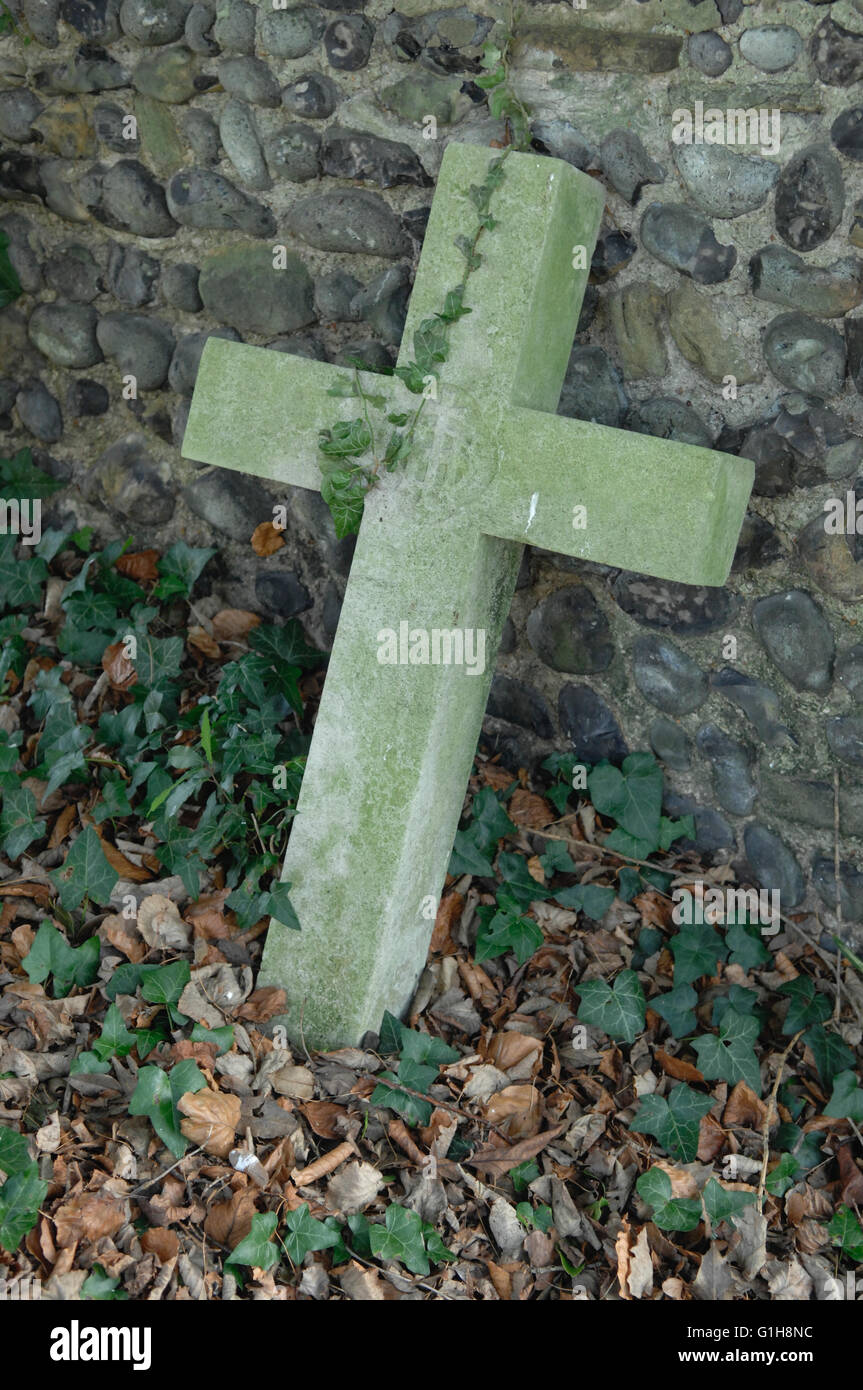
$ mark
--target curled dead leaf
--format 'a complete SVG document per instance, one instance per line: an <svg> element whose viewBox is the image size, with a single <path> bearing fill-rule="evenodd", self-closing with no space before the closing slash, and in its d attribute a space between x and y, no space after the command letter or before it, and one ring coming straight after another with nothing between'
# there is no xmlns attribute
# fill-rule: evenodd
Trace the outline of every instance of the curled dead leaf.
<svg viewBox="0 0 863 1390"><path fill-rule="evenodd" d="M212 626L213 636L220 642L230 641L235 642L242 641L250 631L260 625L261 619L259 615L246 610L230 608L218 611L212 618Z"/></svg>
<svg viewBox="0 0 863 1390"><path fill-rule="evenodd" d="M187 632L187 645L191 647L209 659L218 660L222 654L218 643L206 629L199 625L192 625Z"/></svg>
<svg viewBox="0 0 863 1390"><path fill-rule="evenodd" d="M255 529L251 538L252 548L258 556L266 558L272 555L285 545L285 540L281 531L276 529L271 521L266 521L259 524Z"/></svg>
<svg viewBox="0 0 863 1390"><path fill-rule="evenodd" d="M138 963L144 959L148 952L148 947L132 923L119 914L112 914L103 920L98 931L133 963Z"/></svg>
<svg viewBox="0 0 863 1390"><path fill-rule="evenodd" d="M160 552L154 549L148 549L141 551L119 556L115 562L115 569L123 575L139 583L155 582L158 578L157 562L160 558Z"/></svg>
<svg viewBox="0 0 863 1390"><path fill-rule="evenodd" d="M141 1235L141 1246L145 1253L155 1255L162 1265L169 1261L176 1259L179 1253L179 1239L176 1232L164 1227L151 1227Z"/></svg>
<svg viewBox="0 0 863 1390"><path fill-rule="evenodd" d="M239 1096L229 1093L212 1091L208 1088L195 1093L189 1092L181 1097L177 1107L185 1117L180 1126L183 1135L195 1144L203 1146L209 1153L225 1158L234 1146L234 1138L240 1122L241 1104Z"/></svg>
<svg viewBox="0 0 863 1390"><path fill-rule="evenodd" d="M209 1238L218 1244L233 1249L250 1231L252 1218L255 1213L256 1192L254 1188L244 1187L238 1191L234 1192L228 1201L217 1203L209 1207L204 1223L205 1232Z"/></svg>
<svg viewBox="0 0 863 1390"><path fill-rule="evenodd" d="M556 819L556 814L542 796L519 787L513 794L507 805L507 813L515 824L530 828L543 828Z"/></svg>
<svg viewBox="0 0 863 1390"><path fill-rule="evenodd" d="M95 1242L112 1235L120 1228L126 1218L126 1203L106 1192L83 1192L60 1206L53 1214L56 1232L56 1243L59 1248L68 1247L82 1240Z"/></svg>
<svg viewBox="0 0 863 1390"><path fill-rule="evenodd" d="M259 1022L264 1022L286 1010L286 994L284 990L273 986L265 986L254 991L240 1008L235 1011L235 1016L246 1021Z"/></svg>
<svg viewBox="0 0 863 1390"><path fill-rule="evenodd" d="M119 642L108 646L103 653L101 663L103 669L107 676L112 689L118 692L122 692L134 686L138 678L134 665L125 653L125 643Z"/></svg>

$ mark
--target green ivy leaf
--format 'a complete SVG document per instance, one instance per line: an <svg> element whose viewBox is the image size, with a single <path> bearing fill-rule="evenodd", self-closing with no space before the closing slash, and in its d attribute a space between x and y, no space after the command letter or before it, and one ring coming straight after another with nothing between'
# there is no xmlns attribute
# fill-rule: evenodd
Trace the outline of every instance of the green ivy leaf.
<svg viewBox="0 0 863 1390"><path fill-rule="evenodd" d="M718 1036L707 1034L694 1039L692 1045L698 1056L698 1067L706 1080L715 1079L726 1080L735 1085L738 1081L745 1081L757 1096L761 1093L760 1069L754 1046L759 1030L758 1020L750 1015L742 1015L730 1007L723 1017Z"/></svg>
<svg viewBox="0 0 863 1390"><path fill-rule="evenodd" d="M842 1252L857 1263L863 1263L863 1230L856 1216L849 1206L843 1204L839 1207L828 1225L828 1231L833 1245L840 1248Z"/></svg>
<svg viewBox="0 0 863 1390"><path fill-rule="evenodd" d="M729 1189L721 1185L716 1179L711 1177L705 1186L702 1195L705 1210L714 1230L721 1221L728 1221L733 1224L733 1217L745 1208L756 1201L756 1193L752 1193Z"/></svg>
<svg viewBox="0 0 863 1390"><path fill-rule="evenodd" d="M686 1037L696 1029L697 1021L694 1009L698 1002L698 995L690 985L676 985L673 989L653 998L649 1002L649 1007L666 1021L673 1037L678 1038Z"/></svg>
<svg viewBox="0 0 863 1390"><path fill-rule="evenodd" d="M614 1039L632 1043L644 1026L646 1005L642 988L636 973L630 969L619 972L612 987L604 980L595 980L578 984L576 990L582 1000L577 1016L580 1021L600 1029Z"/></svg>
<svg viewBox="0 0 863 1390"><path fill-rule="evenodd" d="M212 1028L208 1027L200 1022L196 1022L189 1037L192 1042L200 1042L211 1043L217 1048L217 1056L227 1052L232 1048L234 1041L234 1028L230 1025Z"/></svg>
<svg viewBox="0 0 863 1390"><path fill-rule="evenodd" d="M41 984L51 973L54 983L54 994L56 998L65 997L74 986L86 986L94 981L98 972L100 953L100 942L97 936L92 937L76 948L70 946L61 932L46 919L39 927L30 950L23 960L24 968L32 982Z"/></svg>
<svg viewBox="0 0 863 1390"><path fill-rule="evenodd" d="M119 1278L108 1276L100 1264L94 1264L91 1272L81 1287L80 1294L81 1299L87 1301L124 1301L128 1299L128 1294L123 1290L119 1289Z"/></svg>
<svg viewBox="0 0 863 1390"><path fill-rule="evenodd" d="M242 1265L268 1270L279 1261L278 1250L272 1242L272 1237L277 1227L278 1217L276 1213L256 1213L252 1218L250 1231L233 1249L225 1266Z"/></svg>
<svg viewBox="0 0 863 1390"><path fill-rule="evenodd" d="M22 786L4 793L2 813L0 811L0 838L3 850L10 859L17 859L28 847L34 841L42 837L46 830L46 821L37 815L37 804L35 798L29 788Z"/></svg>
<svg viewBox="0 0 863 1390"><path fill-rule="evenodd" d="M170 1074L155 1066L146 1066L139 1069L137 1085L129 1102L129 1114L148 1117L157 1134L176 1157L180 1157L186 1152L188 1142L181 1132L177 1103L184 1094L201 1090L206 1086L205 1078L191 1059L186 1059L173 1067Z"/></svg>
<svg viewBox="0 0 863 1390"><path fill-rule="evenodd" d="M747 971L771 963L772 957L761 938L760 927L756 924L734 924L727 929L725 936L726 943L731 951L730 962Z"/></svg>
<svg viewBox="0 0 863 1390"><path fill-rule="evenodd" d="M638 1132L653 1134L669 1154L684 1162L693 1162L697 1155L699 1139L700 1119L712 1108L713 1100L696 1092L685 1083L680 1083L672 1089L668 1098L652 1095L642 1096L639 1108L629 1127Z"/></svg>
<svg viewBox="0 0 863 1390"><path fill-rule="evenodd" d="M690 984L702 976L716 975L718 962L727 959L727 948L713 927L707 923L699 925L687 925L671 939L669 945L675 961L674 972L674 982L676 986Z"/></svg>
<svg viewBox="0 0 863 1390"><path fill-rule="evenodd" d="M544 939L542 931L535 921L517 912L487 908L485 913L480 909L481 924L477 934L475 948L475 959L477 963L500 956L511 950L515 955L519 965L524 965L542 945Z"/></svg>
<svg viewBox="0 0 863 1390"><path fill-rule="evenodd" d="M791 1002L783 1023L782 1032L786 1035L791 1035L811 1024L820 1024L830 1017L832 1010L831 1002L826 994L816 992L814 983L809 976L800 975L778 987L778 993L790 996Z"/></svg>
<svg viewBox="0 0 863 1390"><path fill-rule="evenodd" d="M824 1115L833 1118L847 1118L858 1124L863 1123L863 1090L858 1086L856 1073L851 1069L839 1073L834 1079L833 1090L830 1101L824 1110Z"/></svg>
<svg viewBox="0 0 863 1390"><path fill-rule="evenodd" d="M168 599L178 595L187 598L207 562L217 552L214 547L199 548L190 546L184 541L180 540L175 543L165 552L157 563L157 570L160 577L153 591L154 598Z"/></svg>
<svg viewBox="0 0 863 1390"><path fill-rule="evenodd" d="M650 843L652 850L658 847L663 785L663 772L655 758L650 753L634 753L625 758L619 770L606 761L599 763L588 776L588 787L594 808L602 814L613 818L622 829L637 840Z"/></svg>
<svg viewBox="0 0 863 1390"><path fill-rule="evenodd" d="M0 1125L0 1169L8 1177L28 1171L33 1165L26 1138L17 1131L5 1125Z"/></svg>
<svg viewBox="0 0 863 1390"><path fill-rule="evenodd" d="M553 895L556 901L565 907L582 911L593 920L600 921L612 905L616 894L614 889L592 883L584 885L577 885L557 891Z"/></svg>
<svg viewBox="0 0 863 1390"><path fill-rule="evenodd" d="M419 1215L414 1211L392 1203L387 1209L384 1224L372 1225L370 1233L370 1242L373 1255L380 1260L398 1260L415 1274L427 1275L431 1272L423 1234L423 1222Z"/></svg>
<svg viewBox="0 0 863 1390"><path fill-rule="evenodd" d="M282 1243L289 1257L294 1265L301 1266L308 1253L331 1247L337 1244L340 1238L338 1228L335 1232L323 1222L312 1217L308 1203L303 1203L297 1209L287 1212L285 1219L286 1235Z"/></svg>
<svg viewBox="0 0 863 1390"><path fill-rule="evenodd" d="M177 960L154 970L143 978L141 986L141 993L144 999L152 1003L168 1006L176 1005L191 977L190 964L184 960Z"/></svg>
<svg viewBox="0 0 863 1390"><path fill-rule="evenodd" d="M639 1196L653 1208L653 1220L660 1229L683 1231L693 1230L702 1219L701 1201L697 1198L673 1198L671 1181L667 1173L655 1165L637 1179L636 1188Z"/></svg>
<svg viewBox="0 0 863 1390"><path fill-rule="evenodd" d="M95 830L89 825L77 838L71 848L62 867L51 872L50 876L57 888L61 905L67 912L76 909L87 899L98 905L106 905L119 876L107 860Z"/></svg>
<svg viewBox="0 0 863 1390"><path fill-rule="evenodd" d="M10 1253L14 1252L23 1239L35 1225L39 1215L39 1209L46 1196L49 1184L39 1178L37 1166L34 1162L28 1169L8 1178L0 1190L0 1245Z"/></svg>
<svg viewBox="0 0 863 1390"><path fill-rule="evenodd" d="M325 477L322 483L321 494L332 515L337 538L342 539L348 535L358 532L364 509L364 499L366 490L362 469L347 469L334 472Z"/></svg>
<svg viewBox="0 0 863 1390"><path fill-rule="evenodd" d="M765 1186L772 1195L782 1198L795 1183L803 1170L796 1157L790 1153L785 1153L781 1157L779 1162L769 1172L765 1180Z"/></svg>
<svg viewBox="0 0 863 1390"><path fill-rule="evenodd" d="M122 1014L116 1004L111 1004L106 1012L100 1037L93 1042L93 1051L98 1059L103 1062L113 1056L124 1057L131 1051L136 1041L135 1034L127 1028Z"/></svg>
<svg viewBox="0 0 863 1390"><path fill-rule="evenodd" d="M828 1031L820 1024L816 1024L808 1029L803 1036L803 1043L810 1048L822 1083L827 1086L831 1085L837 1074L854 1066L855 1055L838 1033Z"/></svg>

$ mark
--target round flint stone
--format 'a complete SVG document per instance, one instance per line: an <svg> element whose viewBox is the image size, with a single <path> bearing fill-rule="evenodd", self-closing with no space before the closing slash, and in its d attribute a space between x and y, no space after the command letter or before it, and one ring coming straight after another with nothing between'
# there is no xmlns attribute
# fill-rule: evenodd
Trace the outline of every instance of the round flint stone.
<svg viewBox="0 0 863 1390"><path fill-rule="evenodd" d="M788 590L759 599L752 608L753 627L768 655L787 680L798 690L822 693L830 688L834 653L834 641L832 632L820 609L805 590Z"/></svg>
<svg viewBox="0 0 863 1390"><path fill-rule="evenodd" d="M765 331L763 343L764 355L773 374L786 386L825 399L841 391L846 369L846 350L844 338L834 329L805 314L793 312L775 317Z"/></svg>
<svg viewBox="0 0 863 1390"><path fill-rule="evenodd" d="M826 145L812 145L803 150L791 160L782 172L776 185L775 208L775 222L777 230L784 241L796 251L807 252L819 246L832 235L842 218L845 195L839 162Z"/></svg>
<svg viewBox="0 0 863 1390"><path fill-rule="evenodd" d="M172 214L181 225L204 229L242 231L249 235L272 238L276 231L276 221L270 209L242 192L220 174L208 170L192 169L180 171L172 177L167 187L167 201Z"/></svg>
<svg viewBox="0 0 863 1390"><path fill-rule="evenodd" d="M198 289L199 269L193 263L181 262L163 268L161 284L163 293L167 302L181 311L194 314L200 311L203 305Z"/></svg>
<svg viewBox="0 0 863 1390"><path fill-rule="evenodd" d="M725 588L702 587L682 584L623 571L612 584L612 592L617 603L628 614L647 626L669 630L680 634L699 635L727 625L737 606L734 596Z"/></svg>
<svg viewBox="0 0 863 1390"><path fill-rule="evenodd" d="M46 265L45 272L48 284L60 296L76 303L90 303L100 293L102 286L99 267L88 248L78 243L62 245Z"/></svg>
<svg viewBox="0 0 863 1390"><path fill-rule="evenodd" d="M633 646L633 677L638 688L647 700L668 715L680 716L693 712L703 704L708 694L708 679L694 661L675 644L664 638L647 636L637 639Z"/></svg>
<svg viewBox="0 0 863 1390"><path fill-rule="evenodd" d="M16 401L16 406L22 426L38 439L45 443L55 443L61 438L63 431L63 422L60 407L56 399L48 390L40 380L29 381L19 392Z"/></svg>
<svg viewBox="0 0 863 1390"><path fill-rule="evenodd" d="M737 258L736 247L722 245L718 242L709 223L701 214L682 204L668 204L652 203L641 221L641 239L647 250L659 260L702 284L714 284L728 279Z"/></svg>
<svg viewBox="0 0 863 1390"><path fill-rule="evenodd" d="M122 0L120 11L120 22L125 34L141 44L155 46L173 42L183 36L186 17L191 6L191 0Z"/></svg>
<svg viewBox="0 0 863 1390"><path fill-rule="evenodd" d="M841 653L837 660L835 671L837 678L849 693L852 699L858 704L863 703L863 644L856 644Z"/></svg>
<svg viewBox="0 0 863 1390"><path fill-rule="evenodd" d="M502 674L496 674L493 678L486 711L487 715L533 731L539 737L549 739L555 735L550 710L544 698L531 687L523 682Z"/></svg>
<svg viewBox="0 0 863 1390"><path fill-rule="evenodd" d="M747 858L755 882L766 891L779 891L781 910L786 912L800 902L804 894L804 877L798 861L780 836L761 824L753 823L744 829L744 845Z"/></svg>
<svg viewBox="0 0 863 1390"><path fill-rule="evenodd" d="M590 590L585 585L577 584L556 591L541 601L529 615L526 631L531 646L545 664L554 670L582 675L607 669L613 659L614 651L608 622Z"/></svg>
<svg viewBox="0 0 863 1390"><path fill-rule="evenodd" d="M270 247L241 244L213 254L204 262L199 281L199 292L205 306L216 319L229 324L242 333L256 333L269 337L292 332L313 321L314 315L312 279L299 257L292 253L286 253L286 265L279 269L274 268L272 251Z"/></svg>
<svg viewBox="0 0 863 1390"><path fill-rule="evenodd" d="M651 747L659 760L672 770L685 771L691 766L691 747L690 740L681 726L670 719L660 715L650 726L649 737Z"/></svg>
<svg viewBox="0 0 863 1390"><path fill-rule="evenodd" d="M114 312L100 318L96 333L99 344L106 356L115 362L122 374L134 376L138 390L155 390L165 384L175 344L174 336L169 326L160 320L142 315Z"/></svg>
<svg viewBox="0 0 863 1390"><path fill-rule="evenodd" d="M308 6L296 6L291 8L269 11L262 9L259 16L258 35L260 48L266 54L279 59L295 59L307 55L325 30L325 20L319 11Z"/></svg>
<svg viewBox="0 0 863 1390"><path fill-rule="evenodd" d="M282 104L290 114L311 119L326 119L334 112L339 99L339 91L333 80L324 74L308 72L282 89Z"/></svg>
<svg viewBox="0 0 863 1390"><path fill-rule="evenodd" d="M612 711L596 692L588 686L566 684L560 692L558 703L560 725L565 735L570 738L577 758L592 764L605 759L619 764L629 751Z"/></svg>
<svg viewBox="0 0 863 1390"><path fill-rule="evenodd" d="M87 305L64 304L56 300L53 304L40 304L33 312L29 321L28 332L31 340L40 352L57 366L67 368L87 368L103 360L97 337L97 315L95 310Z"/></svg>
<svg viewBox="0 0 863 1390"><path fill-rule="evenodd" d="M831 140L839 152L855 162L863 162L863 107L857 106L846 109L837 116L831 127Z"/></svg>
<svg viewBox="0 0 863 1390"><path fill-rule="evenodd" d="M726 71L731 64L733 55L730 47L722 37L714 31L706 30L699 33L691 34L687 41L687 51L689 59L693 66L707 76L719 76Z"/></svg>
<svg viewBox="0 0 863 1390"><path fill-rule="evenodd" d="M753 211L765 202L779 175L777 164L758 156L737 154L723 146L697 145L680 145L675 151L675 163L686 186L700 207L711 216L728 219Z"/></svg>
<svg viewBox="0 0 863 1390"><path fill-rule="evenodd" d="M312 601L308 591L295 573L264 570L257 574L255 580L255 595L264 610L270 614L287 618L307 610L311 607Z"/></svg>
<svg viewBox="0 0 863 1390"><path fill-rule="evenodd" d="M230 95L257 105L268 107L278 106L280 101L280 91L278 83L267 65L259 58L248 56L241 56L221 60L219 67L219 78L225 91Z"/></svg>
<svg viewBox="0 0 863 1390"><path fill-rule="evenodd" d="M191 397L193 392L202 354L207 341L212 337L235 342L241 341L239 334L232 328L225 328L188 334L179 340L174 351L170 366L168 379L171 389L181 395Z"/></svg>
<svg viewBox="0 0 863 1390"><path fill-rule="evenodd" d="M368 63L374 34L372 26L361 14L348 14L340 17L328 26L324 38L324 43L329 63L335 69L345 71L354 71L362 68Z"/></svg>
<svg viewBox="0 0 863 1390"><path fill-rule="evenodd" d="M739 46L742 56L751 64L763 72L772 73L785 71L795 63L802 50L803 42L798 32L789 25L766 25L746 30L740 37Z"/></svg>
<svg viewBox="0 0 863 1390"><path fill-rule="evenodd" d="M390 257L396 257L409 251L409 244L397 216L379 195L360 189L341 189L337 191L314 194L293 204L287 213L286 223L289 230L317 249L327 251L373 254Z"/></svg>
<svg viewBox="0 0 863 1390"><path fill-rule="evenodd" d="M156 463L148 451L148 440L140 435L130 434L117 441L102 454L84 482L84 492L89 500L107 506L125 519L152 526L166 523L173 514L175 503L173 490L170 485L170 469L167 463Z"/></svg>

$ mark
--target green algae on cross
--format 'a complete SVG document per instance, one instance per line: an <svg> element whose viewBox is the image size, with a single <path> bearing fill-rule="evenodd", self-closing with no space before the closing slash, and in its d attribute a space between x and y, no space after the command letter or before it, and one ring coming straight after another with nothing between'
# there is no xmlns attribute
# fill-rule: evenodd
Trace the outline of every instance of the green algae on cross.
<svg viewBox="0 0 863 1390"><path fill-rule="evenodd" d="M560 160L512 153L492 208L498 224L483 241L481 266L469 278L470 316L454 326L437 394L420 415L406 468L386 475L368 495L283 869L302 931L270 923L259 982L285 988L289 1036L319 1049L357 1043L379 1025L384 1011L405 1012L426 959L436 903L441 893L524 543L680 582L719 585L727 578L754 476L750 461L555 415L588 272L604 203L601 185ZM318 434L322 427L356 415L355 401L339 397L342 368L211 338L202 359L183 448L186 457L292 485L320 489ZM474 225L469 188L483 180L492 154L481 147L450 144L445 152L414 287L399 362L407 363L414 330L462 277L464 261L455 240ZM397 379L381 377L379 389L392 412L408 411L416 400Z"/></svg>

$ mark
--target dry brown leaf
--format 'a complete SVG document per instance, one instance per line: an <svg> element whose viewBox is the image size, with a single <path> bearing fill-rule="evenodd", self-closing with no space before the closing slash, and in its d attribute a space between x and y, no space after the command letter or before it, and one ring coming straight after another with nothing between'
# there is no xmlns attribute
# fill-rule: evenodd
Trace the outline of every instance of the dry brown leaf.
<svg viewBox="0 0 863 1390"><path fill-rule="evenodd" d="M472 1155L461 1160L464 1165L475 1167L495 1177L502 1176L519 1163L535 1157L568 1127L566 1123L561 1123L538 1135L510 1145L499 1143L475 1151Z"/></svg>
<svg viewBox="0 0 863 1390"><path fill-rule="evenodd" d="M250 631L261 624L261 617L249 611L235 608L225 608L216 613L211 620L213 635L219 642L238 642L243 640Z"/></svg>
<svg viewBox="0 0 863 1390"><path fill-rule="evenodd" d="M346 1215L362 1211L374 1201L378 1193L384 1186L384 1178L370 1162L352 1161L333 1177L327 1186L327 1205L334 1211L338 1211Z"/></svg>
<svg viewBox="0 0 863 1390"><path fill-rule="evenodd" d="M672 1198L697 1198L699 1194L695 1179L691 1173L674 1165L666 1160L658 1160L655 1165L663 1170L671 1180Z"/></svg>
<svg viewBox="0 0 863 1390"><path fill-rule="evenodd" d="M209 1207L204 1223L205 1232L209 1238L218 1244L233 1249L250 1231L252 1218L255 1213L256 1192L254 1188L245 1187L233 1193L228 1201L217 1203Z"/></svg>
<svg viewBox="0 0 863 1390"><path fill-rule="evenodd" d="M149 882L153 875L145 868L133 862L108 840L100 826L92 826L95 830L104 854L111 866L118 873L120 877L135 883ZM93 824L87 816L86 824Z"/></svg>
<svg viewBox="0 0 863 1390"><path fill-rule="evenodd" d="M544 886L546 881L544 870L538 855L533 855L527 861L528 873L535 881Z"/></svg>
<svg viewBox="0 0 863 1390"><path fill-rule="evenodd" d="M543 1048L542 1040L513 1030L505 1030L495 1034L489 1043L486 1053L487 1061L505 1073L529 1057L536 1067L541 1060Z"/></svg>
<svg viewBox="0 0 863 1390"><path fill-rule="evenodd" d="M512 1296L512 1275L509 1270L488 1259L485 1263L492 1283L500 1299L508 1302Z"/></svg>
<svg viewBox="0 0 863 1390"><path fill-rule="evenodd" d="M629 1302L632 1296L628 1286L628 1278L630 1263L630 1231L628 1219L624 1216L614 1244L617 1264L617 1276L621 1298Z"/></svg>
<svg viewBox="0 0 863 1390"><path fill-rule="evenodd" d="M137 672L132 662L124 653L125 643L119 642L108 646L103 653L101 663L103 669L113 690L119 692L126 691L136 684L138 677Z"/></svg>
<svg viewBox="0 0 863 1390"><path fill-rule="evenodd" d="M712 1115L708 1114L701 1117L699 1128L699 1140L696 1158L702 1162L710 1162L721 1152L726 1142L726 1135L722 1128Z"/></svg>
<svg viewBox="0 0 863 1390"><path fill-rule="evenodd" d="M154 582L158 579L157 563L160 558L160 552L154 549L148 549L141 551L119 556L115 562L115 568L126 577L139 583Z"/></svg>
<svg viewBox="0 0 863 1390"><path fill-rule="evenodd" d="M136 924L138 930L150 948L173 951L183 951L188 947L191 933L190 928L180 915L179 910L175 902L162 894L155 893L144 897L138 908Z"/></svg>
<svg viewBox="0 0 863 1390"><path fill-rule="evenodd" d="M36 1133L36 1142L39 1152L56 1153L60 1147L61 1141L61 1128L59 1118L59 1112L55 1111L50 1117L47 1123L43 1125Z"/></svg>
<svg viewBox="0 0 863 1390"><path fill-rule="evenodd" d="M857 1166L854 1157L852 1144L841 1144L837 1152L840 1180L840 1193L842 1202L851 1205L863 1206L863 1174Z"/></svg>
<svg viewBox="0 0 863 1390"><path fill-rule="evenodd" d="M722 1115L722 1122L727 1127L741 1127L761 1131L766 1111L765 1104L744 1081L740 1081L734 1087L730 1094Z"/></svg>
<svg viewBox="0 0 863 1390"><path fill-rule="evenodd" d="M305 1168L296 1170L290 1175L295 1186L309 1186L335 1170L343 1162L354 1155L355 1149L352 1143L345 1141L338 1145L332 1150L319 1158Z"/></svg>
<svg viewBox="0 0 863 1390"><path fill-rule="evenodd" d="M487 1120L500 1128L512 1139L524 1139L536 1134L541 1124L542 1114L539 1091L531 1084L517 1084L506 1087L492 1095L484 1107L484 1113Z"/></svg>
<svg viewBox="0 0 863 1390"><path fill-rule="evenodd" d="M338 1278L341 1288L352 1301L386 1301L398 1299L398 1294L392 1285L383 1280L376 1270L365 1269L354 1260L338 1271Z"/></svg>
<svg viewBox="0 0 863 1390"><path fill-rule="evenodd" d="M284 1012L286 1008L286 994L284 990L273 986L265 986L254 991L240 1008L235 1011L235 1017L246 1021L259 1022L264 1022L277 1015Z"/></svg>
<svg viewBox="0 0 863 1390"><path fill-rule="evenodd" d="M189 1092L180 1098L176 1106L186 1118L181 1123L181 1132L194 1144L202 1146L210 1153L225 1159L234 1145L234 1137L239 1126L242 1106L239 1096L230 1093L213 1091L208 1088L195 1093Z"/></svg>
<svg viewBox="0 0 863 1390"><path fill-rule="evenodd" d="M265 558L272 555L285 545L285 540L282 532L274 527L272 521L266 521L259 524L255 529L251 538L251 545L257 555Z"/></svg>
<svg viewBox="0 0 863 1390"><path fill-rule="evenodd" d="M162 1265L172 1260L176 1259L179 1253L179 1239L176 1233L168 1228L150 1227L141 1235L141 1246L145 1253L155 1255Z"/></svg>
<svg viewBox="0 0 863 1390"><path fill-rule="evenodd" d="M695 1066L684 1059L672 1056L663 1049L656 1049L655 1059L665 1073L675 1079L690 1082L704 1082L704 1077Z"/></svg>
<svg viewBox="0 0 863 1390"><path fill-rule="evenodd" d="M119 914L112 914L103 920L100 927L100 933L133 963L140 963L148 953L148 948L131 922Z"/></svg>
<svg viewBox="0 0 863 1390"><path fill-rule="evenodd" d="M55 820L48 843L48 848L53 849L60 845L66 837L77 815L77 806L72 802L62 810Z"/></svg>
<svg viewBox="0 0 863 1390"><path fill-rule="evenodd" d="M543 828L557 819L556 814L542 796L518 787L507 804L507 813L515 824L529 828Z"/></svg>
<svg viewBox="0 0 863 1390"><path fill-rule="evenodd" d="M69 1247L82 1239L93 1242L114 1234L126 1219L124 1202L104 1191L92 1193L82 1193L57 1208L53 1214L56 1233L56 1243L59 1248Z"/></svg>
<svg viewBox="0 0 863 1390"><path fill-rule="evenodd" d="M214 660L220 659L222 655L221 649L217 642L205 628L199 625L193 625L187 631L186 643L207 658Z"/></svg>
<svg viewBox="0 0 863 1390"><path fill-rule="evenodd" d="M453 928L457 923L465 906L463 896L455 892L449 892L444 895L439 904L430 945L430 954L449 955L455 954L458 949L452 935Z"/></svg>
<svg viewBox="0 0 863 1390"><path fill-rule="evenodd" d="M320 1137L331 1140L341 1138L343 1131L338 1123L347 1119L347 1109L333 1102L308 1100L299 1106L301 1112L307 1120L314 1133Z"/></svg>

